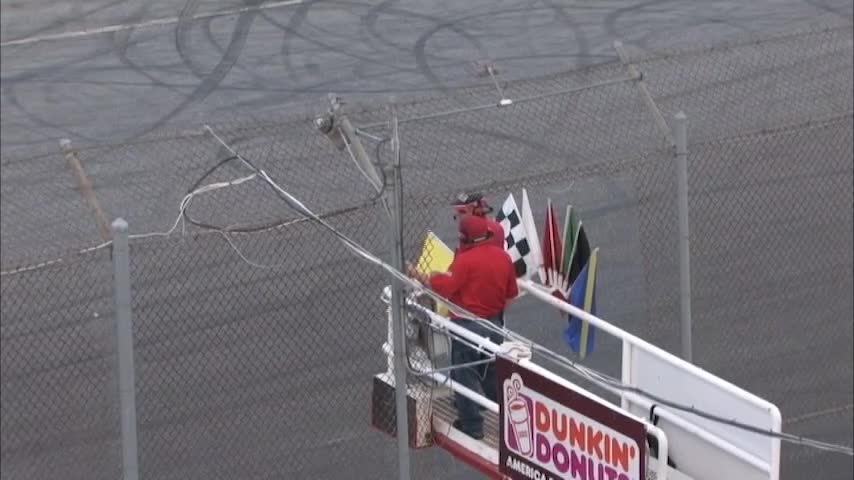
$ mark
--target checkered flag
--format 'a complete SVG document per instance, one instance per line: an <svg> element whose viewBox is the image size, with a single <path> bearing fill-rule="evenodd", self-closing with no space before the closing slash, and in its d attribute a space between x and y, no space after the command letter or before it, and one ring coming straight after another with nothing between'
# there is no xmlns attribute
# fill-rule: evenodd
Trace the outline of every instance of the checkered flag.
<svg viewBox="0 0 854 480"><path fill-rule="evenodd" d="M530 242L528 233L522 220L521 213L511 192L496 215L496 221L500 223L505 233L505 249L513 262L517 278L529 278L537 272L538 267L534 249L540 246Z"/></svg>

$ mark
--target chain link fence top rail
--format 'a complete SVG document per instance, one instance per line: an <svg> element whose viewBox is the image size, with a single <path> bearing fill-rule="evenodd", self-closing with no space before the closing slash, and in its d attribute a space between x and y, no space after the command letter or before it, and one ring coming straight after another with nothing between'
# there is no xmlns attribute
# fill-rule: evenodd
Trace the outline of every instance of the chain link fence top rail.
<svg viewBox="0 0 854 480"><path fill-rule="evenodd" d="M357 260L319 226L298 220L263 182L253 181L193 198L187 213L192 220L248 233L201 233L188 221L177 226L190 234L180 238L142 238L131 241L141 471L146 478L265 478L269 476L333 478L385 478L394 474L396 458L393 442L370 428L370 377L386 368L381 346L387 334L380 294L386 276ZM692 250L695 308L695 361L778 404L797 432L851 444L851 120L852 44L849 24L719 48L634 58L665 118L681 108L689 114ZM599 315L675 352L678 345L675 178L671 154L624 64L613 63L566 74L500 85L513 106L437 115L444 112L497 103L501 96L493 84L397 105L402 124L405 252L416 260L427 228L453 246L456 238L447 205L458 190L481 189L495 204L527 187L539 227L547 198L577 207L592 244L602 249ZM15 468L13 478L68 478L72 463L90 478L115 478L121 460L115 445L115 405L102 400L112 389L110 354L89 313L111 311L108 248L68 258L66 252L102 243L91 210L83 203L63 155L2 161L3 271L64 257L46 267L2 276L2 404L4 477ZM154 134L134 143L78 151L107 217L126 216L134 233L163 232L173 226L180 201L197 182L227 181L250 173L206 133ZM328 221L387 259L388 225L370 187L349 159L318 133L307 119L259 122L255 119L214 127L220 136L318 213L332 213ZM507 315L510 327L560 352L556 331L566 320L523 299ZM789 447L785 457L784 478L842 475L845 460ZM436 451L416 454L417 479L467 473ZM619 348L603 339L589 363L611 375L619 374ZM351 105L353 124L385 129L389 111ZM116 452L82 462L84 448Z"/></svg>

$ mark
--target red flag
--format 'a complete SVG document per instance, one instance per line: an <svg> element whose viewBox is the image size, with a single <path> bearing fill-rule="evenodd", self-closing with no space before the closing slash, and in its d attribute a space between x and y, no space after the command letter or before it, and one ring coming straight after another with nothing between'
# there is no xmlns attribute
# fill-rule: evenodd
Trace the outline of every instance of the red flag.
<svg viewBox="0 0 854 480"><path fill-rule="evenodd" d="M561 282L562 244L554 210L550 198L547 205L543 242L543 263L546 275L546 285L555 288L560 288Z"/></svg>

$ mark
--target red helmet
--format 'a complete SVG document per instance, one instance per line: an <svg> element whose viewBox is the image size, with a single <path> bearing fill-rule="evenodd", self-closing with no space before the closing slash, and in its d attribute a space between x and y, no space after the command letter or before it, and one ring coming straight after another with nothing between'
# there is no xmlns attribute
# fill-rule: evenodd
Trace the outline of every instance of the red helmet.
<svg viewBox="0 0 854 480"><path fill-rule="evenodd" d="M458 223L458 228L461 240L465 243L474 243L489 239L492 235L492 233L489 229L489 225L486 219L480 216L474 215L464 215Z"/></svg>
<svg viewBox="0 0 854 480"><path fill-rule="evenodd" d="M484 198L482 193L478 192L472 193L460 193L452 204L455 212L459 214L463 214L470 213L474 215L482 216L492 212L492 208L489 206Z"/></svg>

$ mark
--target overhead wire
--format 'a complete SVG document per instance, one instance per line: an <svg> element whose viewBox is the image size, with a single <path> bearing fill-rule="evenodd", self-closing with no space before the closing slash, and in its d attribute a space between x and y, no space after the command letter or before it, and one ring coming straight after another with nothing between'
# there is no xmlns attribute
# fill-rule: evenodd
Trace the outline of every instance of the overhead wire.
<svg viewBox="0 0 854 480"><path fill-rule="evenodd" d="M373 254L313 212L300 201L280 186L262 169L257 168L235 151L207 126L206 127L215 139L247 165L292 209L311 220L317 222L339 239L346 247L362 259L383 269L398 281L414 290L420 291L433 299L446 305L449 311L461 317L468 318L499 334L506 338L522 342L549 360L584 376L594 383L604 388L632 392L664 406L693 414L714 422L725 424L750 432L813 448L854 456L854 451L851 447L823 442L796 435L775 431L754 426L697 409L693 406L667 400L638 387L626 385L616 379L580 366L568 359L505 327L500 327L451 302L419 282L410 278Z"/></svg>
<svg viewBox="0 0 854 480"><path fill-rule="evenodd" d="M204 230L212 230L229 233L256 233L304 222L310 220L304 217L282 220L247 226L221 226L199 220L191 216L190 208L182 209L182 215L186 222ZM324 218L329 218L361 210L369 207L381 200L384 192L382 190L377 192L365 201L353 206L345 207L323 212L320 216ZM231 155L213 165L187 189L188 194L196 190L207 178L230 162L239 160L237 156Z"/></svg>

